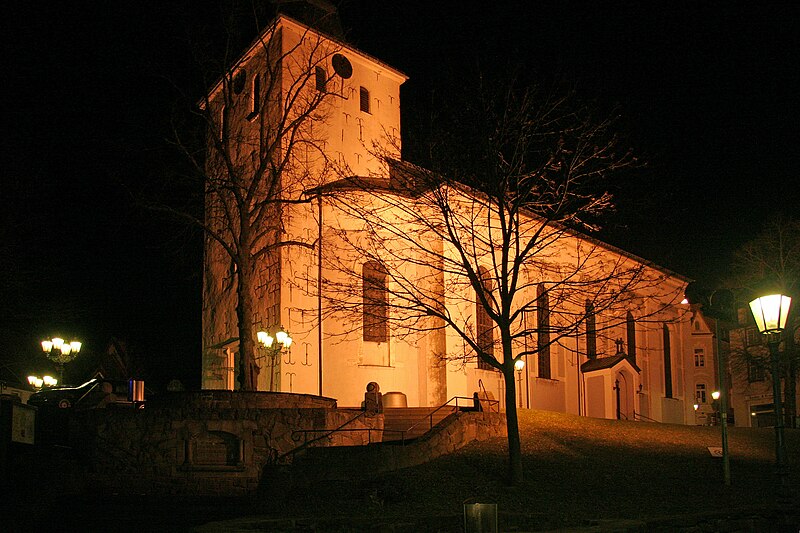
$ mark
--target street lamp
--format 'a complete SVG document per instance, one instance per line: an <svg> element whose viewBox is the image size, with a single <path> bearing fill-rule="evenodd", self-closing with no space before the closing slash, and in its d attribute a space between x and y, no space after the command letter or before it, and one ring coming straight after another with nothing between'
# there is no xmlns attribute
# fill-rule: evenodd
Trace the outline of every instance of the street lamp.
<svg viewBox="0 0 800 533"><path fill-rule="evenodd" d="M285 348L289 348L293 342L291 336L281 328L280 328L274 337L265 331L261 331L257 332L257 340L266 348L270 350L276 350L278 353Z"/></svg>
<svg viewBox="0 0 800 533"><path fill-rule="evenodd" d="M522 392L522 371L525 366L525 362L523 359L519 359L514 362L514 367L517 372L518 376L519 401L519 407L521 408L523 407Z"/></svg>
<svg viewBox="0 0 800 533"><path fill-rule="evenodd" d="M788 467L786 459L786 450L784 438L784 424L781 397L781 386L779 369L778 350L782 332L785 329L792 298L781 294L773 294L757 298L749 304L759 331L766 336L770 354L773 391L773 404L775 420L775 440L776 472L779 478L781 488L785 490L788 486Z"/></svg>
<svg viewBox="0 0 800 533"><path fill-rule="evenodd" d="M267 354L272 360L272 368L270 372L270 379L269 390L272 391L276 364L275 359L285 349L289 349L293 341L292 337L282 327L275 333L274 337L265 331L258 331L256 335L257 341L265 347Z"/></svg>
<svg viewBox="0 0 800 533"><path fill-rule="evenodd" d="M55 386L59 381L51 376L47 375L40 377L33 375L26 377L28 382L34 389L38 390L44 387L51 387Z"/></svg>
<svg viewBox="0 0 800 533"><path fill-rule="evenodd" d="M41 347L47 358L56 363L59 370L60 377L59 381L63 383L63 376L64 364L71 362L76 358L82 347L82 343L78 341L74 340L68 343L63 338L55 337L49 340L45 340L41 341Z"/></svg>
<svg viewBox="0 0 800 533"><path fill-rule="evenodd" d="M711 393L712 402L712 406L714 410L714 425L720 424L720 419L721 411L719 399L720 399L721 394L719 390L716 390Z"/></svg>

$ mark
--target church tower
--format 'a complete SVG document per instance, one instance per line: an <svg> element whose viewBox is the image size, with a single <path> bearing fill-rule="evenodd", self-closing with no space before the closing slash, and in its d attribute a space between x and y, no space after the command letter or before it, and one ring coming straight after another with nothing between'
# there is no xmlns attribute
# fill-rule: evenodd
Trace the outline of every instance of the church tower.
<svg viewBox="0 0 800 533"><path fill-rule="evenodd" d="M314 280L318 264L322 208L309 198L309 191L342 177L389 174L376 152L400 155L400 86L407 76L344 42L336 13L328 2L316 0L303 2L280 2L277 15L200 102L208 123L206 223L203 293L203 350L202 387L209 389L235 389L248 382L250 389L323 394L319 321L320 300ZM255 339L258 331L274 334L280 327L289 332L295 342L282 354L266 349ZM238 339L241 323L250 324L251 339Z"/></svg>

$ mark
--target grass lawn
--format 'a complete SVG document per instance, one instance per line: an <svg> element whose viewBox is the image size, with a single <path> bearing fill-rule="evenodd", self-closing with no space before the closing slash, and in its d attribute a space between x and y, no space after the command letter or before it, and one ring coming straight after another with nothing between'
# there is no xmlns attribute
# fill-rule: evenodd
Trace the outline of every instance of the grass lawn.
<svg viewBox="0 0 800 533"><path fill-rule="evenodd" d="M732 486L726 488L722 482L722 459L712 457L706 447L721 445L720 428L594 419L550 412L522 410L520 416L525 481L521 486L509 487L504 481L506 469L506 439L476 442L451 455L362 484L337 484L287 495L281 507L296 516L311 515L320 516L352 515L399 519L417 516L460 516L465 501L496 503L503 520L525 530L554 528L580 524L593 519L642 519L775 505L774 430L768 429L730 428L729 441ZM790 482L796 506L800 477L800 431L786 430L791 472Z"/></svg>

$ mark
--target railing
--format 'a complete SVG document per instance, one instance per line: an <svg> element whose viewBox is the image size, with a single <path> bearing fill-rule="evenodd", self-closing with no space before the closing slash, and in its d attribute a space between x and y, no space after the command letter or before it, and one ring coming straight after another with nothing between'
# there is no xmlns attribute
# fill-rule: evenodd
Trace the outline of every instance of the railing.
<svg viewBox="0 0 800 533"><path fill-rule="evenodd" d="M346 426L365 416L366 410L358 414L354 417L348 420L336 428L332 429L302 430L296 430L292 432L292 440L298 443L301 439L300 435L303 435L304 442L297 447L285 453L277 458L276 463L290 455L293 455L330 436L335 433L349 431L349 432L356 431L370 430L370 428L359 428L345 429ZM308 441L308 434L320 432L323 434ZM373 428L372 431L380 431Z"/></svg>
<svg viewBox="0 0 800 533"><path fill-rule="evenodd" d="M443 404L427 414L426 417L404 430L403 440L404 440L405 434L417 427L423 422L427 420L429 423L428 431L433 428L433 415L439 411L447 407L452 407L455 411L463 407L459 405L459 400L468 400L470 403L470 408L477 410L481 410L480 403L484 402L492 406L497 406L497 412L499 412L499 400L489 399L482 384L479 379L479 385L484 391L485 399L456 396L453 397ZM454 401L455 399L455 405L449 405ZM494 409L490 409L490 411L494 411Z"/></svg>
<svg viewBox="0 0 800 533"><path fill-rule="evenodd" d="M292 440L298 442L303 438L304 442L301 446L307 447L310 445L335 433L342 433L346 432L353 433L366 432L368 435L368 443L372 443L371 435L373 432L378 433L401 433L401 438L405 430L398 430L374 428L345 428L342 427L334 429L317 429L295 430L292 433ZM327 433L309 441L307 436L315 433Z"/></svg>
<svg viewBox="0 0 800 533"><path fill-rule="evenodd" d="M635 411L634 410L634 415L633 419L639 421L643 421L641 420L652 422L660 422L657 420L653 419Z"/></svg>
<svg viewBox="0 0 800 533"><path fill-rule="evenodd" d="M485 388L484 383L483 385L482 379L479 379L478 382L479 387L483 394L482 399L479 395L479 400L486 403L490 406L494 406L495 409L490 408L490 412L500 412L499 400L491 399L489 398L489 394Z"/></svg>

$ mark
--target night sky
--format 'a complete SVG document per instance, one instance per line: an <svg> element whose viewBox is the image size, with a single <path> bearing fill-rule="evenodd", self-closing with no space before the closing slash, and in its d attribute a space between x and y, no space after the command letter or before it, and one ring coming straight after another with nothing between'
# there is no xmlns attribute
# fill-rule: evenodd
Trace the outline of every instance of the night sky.
<svg viewBox="0 0 800 533"><path fill-rule="evenodd" d="M83 339L88 355L102 350L110 336L125 339L146 364L148 377L156 386L177 377L190 387L199 386L202 247L199 235L188 233L138 207L138 200L180 169L183 162L169 142L173 118L204 91L188 38L219 22L219 2L53 2L32 0L5 7L0 28L3 54L0 183L2 206L0 237L0 369L5 380L45 367L37 351L37 340L58 333ZM432 90L459 90L444 74L478 63L490 70L518 62L530 78L570 80L580 94L621 113L620 131L647 165L635 178L616 185L617 213L607 220L603 236L614 244L692 278L714 283L737 246L753 237L773 211L798 216L798 96L800 92L800 10L794 3L716 2L529 2L413 1L391 2L346 0L339 9L349 42L410 76L402 90L404 132L415 131ZM404 143L413 152L414 139L405 136Z"/></svg>

